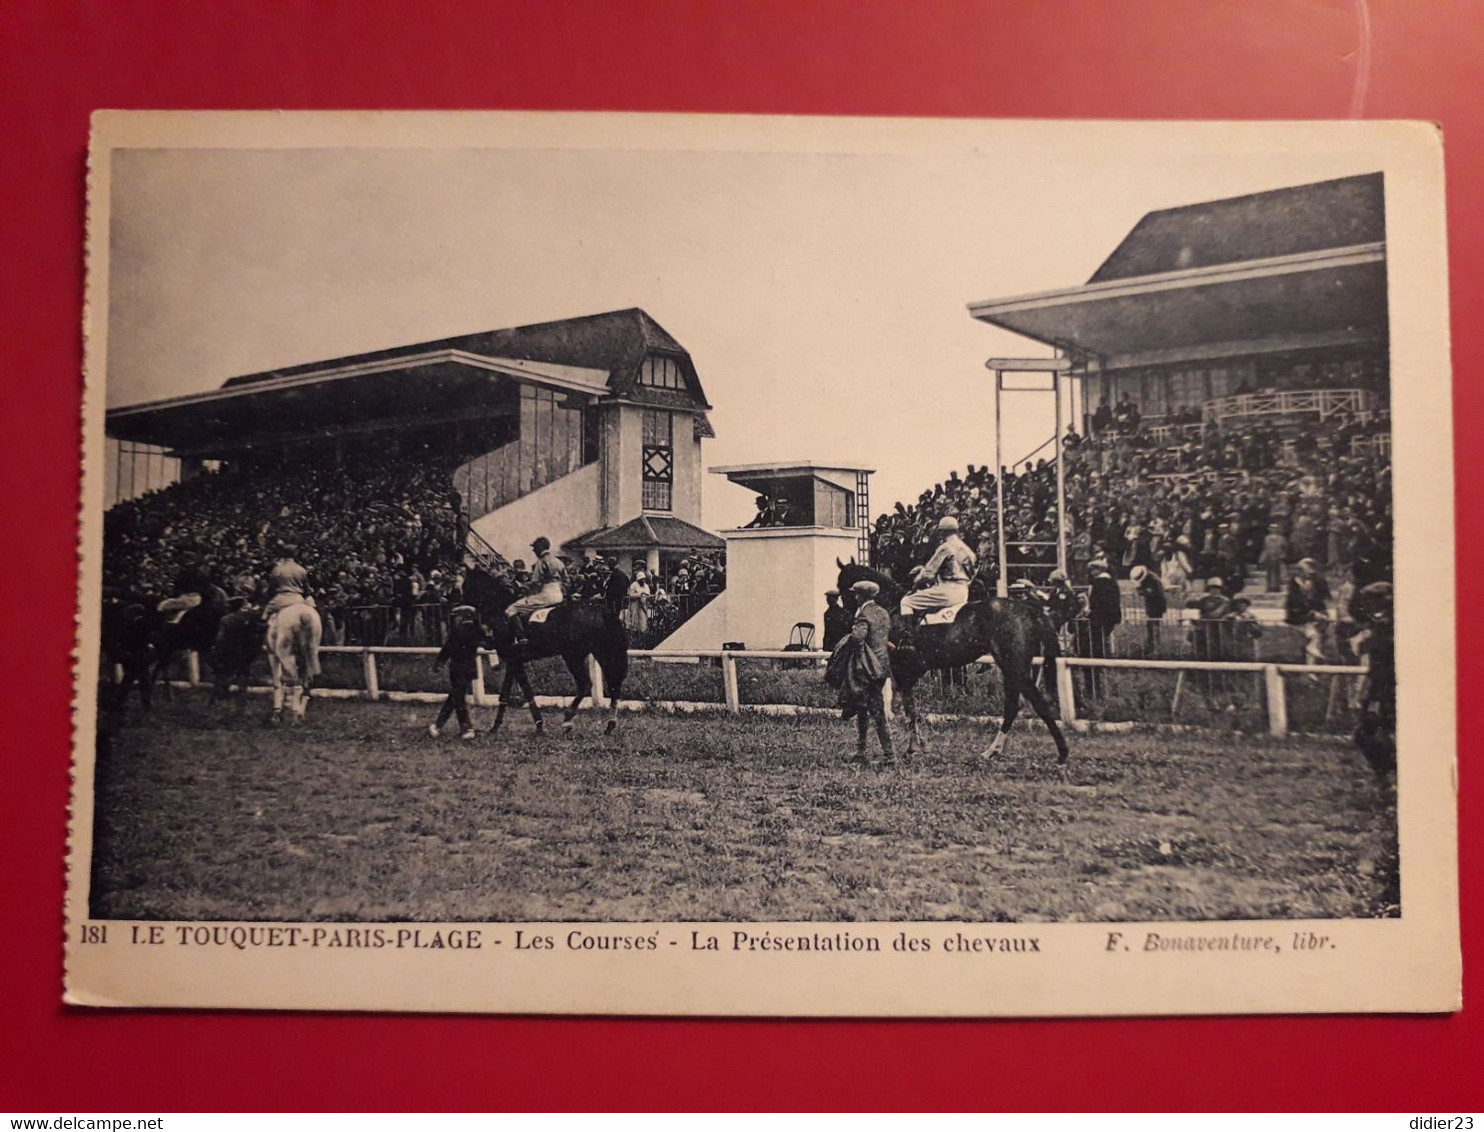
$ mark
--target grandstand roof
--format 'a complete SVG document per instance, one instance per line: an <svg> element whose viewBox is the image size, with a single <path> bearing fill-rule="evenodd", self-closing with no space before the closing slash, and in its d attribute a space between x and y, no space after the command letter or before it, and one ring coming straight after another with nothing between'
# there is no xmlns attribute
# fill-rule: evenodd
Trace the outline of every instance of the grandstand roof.
<svg viewBox="0 0 1484 1132"><path fill-rule="evenodd" d="M384 423L388 426L421 418L487 416L509 411L509 378L567 393L700 412L711 409L689 353L645 311L635 308L442 339L234 377L215 390L111 410L106 418L109 435L183 451L226 450L292 432L311 435L348 426ZM652 353L675 359L686 379L686 389L664 389L639 385L640 366Z"/></svg>
<svg viewBox="0 0 1484 1132"><path fill-rule="evenodd" d="M1385 242L1383 180L1380 172L1155 211L1143 217L1093 275L1088 283L1158 274L1178 270Z"/></svg>
<svg viewBox="0 0 1484 1132"><path fill-rule="evenodd" d="M1108 368L1242 353L1385 340L1387 328L1385 248L1381 174L1374 174L1154 212L1143 218L1084 286L971 304L971 316L1065 350L1098 356Z"/></svg>
<svg viewBox="0 0 1484 1132"><path fill-rule="evenodd" d="M583 549L601 552L645 549L682 550L720 550L725 548L725 541L714 534L683 520L671 516L641 515L617 527L599 529L570 540L568 545Z"/></svg>

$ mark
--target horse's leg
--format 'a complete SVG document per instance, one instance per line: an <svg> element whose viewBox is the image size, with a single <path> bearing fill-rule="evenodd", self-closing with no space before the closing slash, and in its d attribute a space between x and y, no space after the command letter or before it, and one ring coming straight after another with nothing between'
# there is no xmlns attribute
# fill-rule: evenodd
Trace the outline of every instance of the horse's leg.
<svg viewBox="0 0 1484 1132"><path fill-rule="evenodd" d="M169 678L168 669L169 664L173 657L173 652L167 652L160 656L154 665L148 671L147 678L152 693L155 683L160 682L162 677L167 699L173 702L173 686Z"/></svg>
<svg viewBox="0 0 1484 1132"><path fill-rule="evenodd" d="M1058 752L1058 764L1066 764L1068 757L1068 746L1057 721L1055 713L1048 698L1034 682L1029 682L1025 689L1025 697L1041 720L1045 723L1050 732Z"/></svg>
<svg viewBox="0 0 1484 1132"><path fill-rule="evenodd" d="M282 722L285 696L285 689L282 670L277 664L271 664L272 689L272 707L271 722L276 723Z"/></svg>
<svg viewBox="0 0 1484 1132"><path fill-rule="evenodd" d="M576 696L564 713L562 727L564 731L572 729L574 719L582 703L592 693L592 684L586 661L586 656L564 655L563 660L577 684Z"/></svg>
<svg viewBox="0 0 1484 1132"><path fill-rule="evenodd" d="M544 722L531 684L524 663L520 663L514 667L514 673L526 698L534 722L536 734L544 734Z"/></svg>
<svg viewBox="0 0 1484 1132"><path fill-rule="evenodd" d="M992 759L1003 753L1008 741L1008 736L1019 710L1021 694L1020 679L1009 666L1002 668L1004 676L1004 713L1000 728L995 738L982 755L985 759Z"/></svg>
<svg viewBox="0 0 1484 1132"><path fill-rule="evenodd" d="M627 675L628 659L626 647L598 657L599 666L602 673L609 704L609 717L604 730L604 735L612 735L616 730L618 718L618 704L623 682Z"/></svg>
<svg viewBox="0 0 1484 1132"><path fill-rule="evenodd" d="M514 669L507 659L505 665L499 695L499 700L494 720L487 734L493 737L497 732L504 718L510 690L514 680Z"/></svg>
<svg viewBox="0 0 1484 1132"><path fill-rule="evenodd" d="M914 692L917 677L898 677L897 690L900 695L902 706L908 725L908 745L905 753L910 755L922 750L926 751L926 745L921 736Z"/></svg>

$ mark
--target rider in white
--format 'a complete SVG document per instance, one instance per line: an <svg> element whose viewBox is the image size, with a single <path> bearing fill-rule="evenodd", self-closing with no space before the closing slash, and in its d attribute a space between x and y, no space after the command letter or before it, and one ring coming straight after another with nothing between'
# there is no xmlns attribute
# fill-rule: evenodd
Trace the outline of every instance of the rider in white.
<svg viewBox="0 0 1484 1132"><path fill-rule="evenodd" d="M513 628L516 645L525 643L524 627L519 616L541 609L559 605L565 600L564 585L567 578L565 566L551 550L550 540L543 536L535 539L531 545L536 558L530 577L533 591L509 605L505 611Z"/></svg>
<svg viewBox="0 0 1484 1132"><path fill-rule="evenodd" d="M280 548L281 556L269 573L269 583L274 595L263 609L263 619L271 624L272 620L282 609L303 603L313 604L309 591L307 570L293 559L297 548L289 544Z"/></svg>
<svg viewBox="0 0 1484 1132"><path fill-rule="evenodd" d="M977 561L976 555L958 535L959 525L955 516L945 516L937 523L936 534L940 541L932 555L917 574L914 591L906 595L900 603L900 613L907 617L961 605L968 601L968 589Z"/></svg>

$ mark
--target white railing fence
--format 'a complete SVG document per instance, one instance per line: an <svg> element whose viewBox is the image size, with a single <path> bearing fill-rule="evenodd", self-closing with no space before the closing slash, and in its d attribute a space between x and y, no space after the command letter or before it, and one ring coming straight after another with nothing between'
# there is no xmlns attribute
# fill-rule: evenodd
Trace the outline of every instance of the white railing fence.
<svg viewBox="0 0 1484 1132"><path fill-rule="evenodd" d="M1367 413L1373 404L1370 391L1359 389L1313 389L1276 391L1238 394L1206 401L1203 408L1206 419L1220 421L1230 418L1315 413L1322 422L1341 410L1355 417Z"/></svg>
<svg viewBox="0 0 1484 1132"><path fill-rule="evenodd" d="M1327 719L1338 698L1340 677L1358 681L1367 673L1362 665L1313 665L1243 661L1197 661L1096 658L1065 656L1059 658L1056 676L1061 721L1071 726L1079 722L1073 669L1163 671L1177 674L1171 713L1177 710L1187 677L1194 674L1258 674L1261 678L1268 733L1277 738L1287 737L1290 729L1285 676L1332 677ZM647 650L630 650L630 658L675 662L719 661L723 691L721 704L680 702L671 705L690 710L722 709L730 713L799 707L795 705L743 705L739 691L738 662L760 660L823 662L831 655L822 651L754 650ZM382 691L377 656L436 656L439 650L431 647L355 646L324 646L321 654L360 656L363 682L360 689L316 689L314 694L371 700L441 700L442 693ZM486 661L494 655L483 650L477 657L477 674L471 689L475 706L497 705L499 697L488 693L485 686ZM594 707L608 707L600 668L590 660ZM186 654L187 684L201 684L200 661L195 653ZM563 697L539 697L542 703L564 702ZM974 663L987 665L994 663L987 655Z"/></svg>

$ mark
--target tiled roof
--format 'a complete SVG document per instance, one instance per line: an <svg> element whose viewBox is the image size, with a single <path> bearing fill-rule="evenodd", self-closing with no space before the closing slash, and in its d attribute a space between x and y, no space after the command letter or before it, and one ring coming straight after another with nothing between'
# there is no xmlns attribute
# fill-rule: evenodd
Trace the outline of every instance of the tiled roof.
<svg viewBox="0 0 1484 1132"><path fill-rule="evenodd" d="M643 549L654 548L672 550L719 550L724 548L726 542L718 536L684 520L668 516L642 515L615 528L604 528L584 534L570 541L571 546L599 551Z"/></svg>

